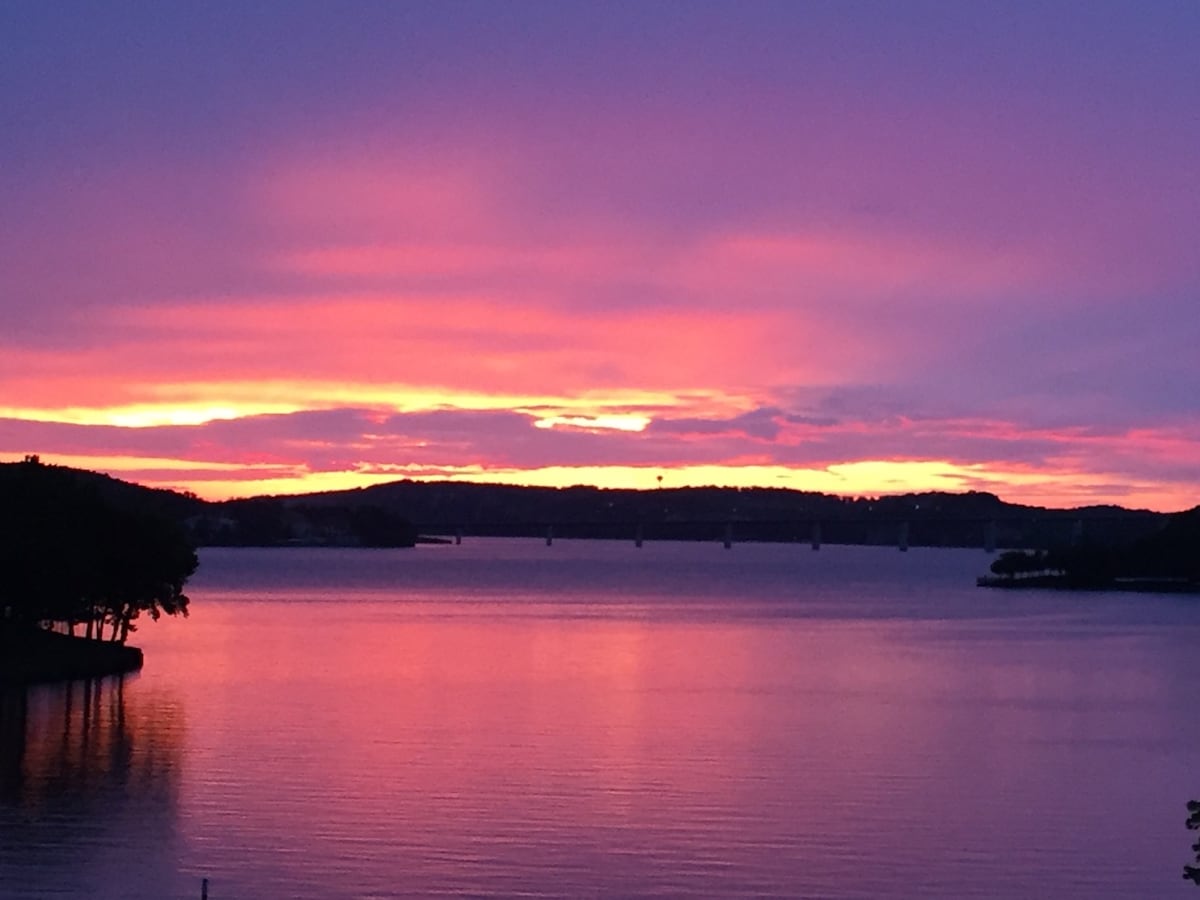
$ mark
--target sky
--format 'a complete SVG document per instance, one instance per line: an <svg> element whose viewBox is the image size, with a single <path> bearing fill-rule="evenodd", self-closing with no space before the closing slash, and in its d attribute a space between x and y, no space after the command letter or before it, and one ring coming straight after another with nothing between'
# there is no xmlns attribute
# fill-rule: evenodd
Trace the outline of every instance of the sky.
<svg viewBox="0 0 1200 900"><path fill-rule="evenodd" d="M1200 502L1200 2L922 2L342 2L86 3L9 0L0 5L0 462L28 455L214 498L359 487L402 478L617 487L752 485L864 495L930 490L988 490L1010 501L1060 507L1108 503L1170 511Z"/></svg>

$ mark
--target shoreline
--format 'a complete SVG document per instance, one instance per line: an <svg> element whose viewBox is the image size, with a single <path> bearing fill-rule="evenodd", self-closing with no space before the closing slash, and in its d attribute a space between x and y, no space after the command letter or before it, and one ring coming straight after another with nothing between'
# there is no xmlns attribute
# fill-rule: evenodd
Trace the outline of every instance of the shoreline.
<svg viewBox="0 0 1200 900"><path fill-rule="evenodd" d="M1143 593L1200 594L1200 584L1187 579L1167 578L1120 578L1102 581L1088 581L1064 575L1041 575L1025 577L983 576L976 579L976 586L1011 590L1018 589L1045 589L1075 591L1101 591Z"/></svg>
<svg viewBox="0 0 1200 900"><path fill-rule="evenodd" d="M136 647L57 633L29 627L0 627L0 685L18 685L93 678L124 674L140 670L144 663L143 652Z"/></svg>

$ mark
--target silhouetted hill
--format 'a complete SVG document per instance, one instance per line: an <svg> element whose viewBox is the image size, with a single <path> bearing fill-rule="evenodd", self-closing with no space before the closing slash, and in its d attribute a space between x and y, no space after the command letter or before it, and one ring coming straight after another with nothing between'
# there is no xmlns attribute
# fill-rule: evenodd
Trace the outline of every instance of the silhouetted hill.
<svg viewBox="0 0 1200 900"><path fill-rule="evenodd" d="M1000 546L1041 546L1087 538L1101 544L1122 544L1155 532L1165 521L1164 514L1106 506L1059 510L1006 503L993 494L931 492L893 496L853 498L783 489L702 487L641 490L605 489L586 486L551 488L452 482L418 482L405 480L361 489L307 495L280 501L310 508L370 505L405 515L423 534L538 535L553 527L556 536L631 539L637 530L646 538L716 539L731 528L737 540L811 540L815 524L824 543L893 544L901 527L906 528L911 545L982 546L991 527Z"/></svg>
<svg viewBox="0 0 1200 900"><path fill-rule="evenodd" d="M268 496L210 503L187 494L147 488L93 472L66 469L119 504L154 511L184 522L198 545L275 545L411 546L418 535L543 536L550 527L559 538L584 537L632 540L637 532L647 539L719 540L729 530L736 540L809 541L817 530L825 543L895 544L902 528L913 546L983 546L991 533L1000 547L1041 547L1084 542L1101 546L1125 545L1157 533L1172 519L1164 514L1111 506L1053 509L1008 503L993 494L930 492L878 497L848 497L784 489L695 487L629 490L583 486L552 488L456 482L398 481L361 489L288 496ZM0 493L8 473L21 463L0 464Z"/></svg>
<svg viewBox="0 0 1200 900"><path fill-rule="evenodd" d="M148 487L120 480L102 473L62 466L55 466L38 462L46 469L75 486L94 493L103 503L128 511L152 514L179 521L199 512L208 504L192 494ZM38 457L29 457L26 462L0 463L0 498L22 478L22 468Z"/></svg>
<svg viewBox="0 0 1200 900"><path fill-rule="evenodd" d="M396 509L390 509L371 502L347 502L336 504L309 504L306 496L294 497L257 497L208 504L202 512L188 519L188 525L198 544L213 546L315 546L410 547L416 544L417 531L410 521Z"/></svg>

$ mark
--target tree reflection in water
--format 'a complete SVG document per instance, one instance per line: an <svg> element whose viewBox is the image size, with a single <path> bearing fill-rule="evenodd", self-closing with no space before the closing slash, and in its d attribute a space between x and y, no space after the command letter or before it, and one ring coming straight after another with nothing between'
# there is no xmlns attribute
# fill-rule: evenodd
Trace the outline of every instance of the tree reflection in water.
<svg viewBox="0 0 1200 900"><path fill-rule="evenodd" d="M169 896L179 893L177 816L184 725L181 705L168 695L136 690L137 675L0 690L0 897L33 898L51 893L95 897Z"/></svg>

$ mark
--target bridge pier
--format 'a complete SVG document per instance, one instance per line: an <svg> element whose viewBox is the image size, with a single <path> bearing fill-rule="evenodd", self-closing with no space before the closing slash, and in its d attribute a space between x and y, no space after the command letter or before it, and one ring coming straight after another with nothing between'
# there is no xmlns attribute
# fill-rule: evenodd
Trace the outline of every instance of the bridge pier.
<svg viewBox="0 0 1200 900"><path fill-rule="evenodd" d="M463 536L463 530L460 526L455 533L455 545L461 545Z"/></svg>
<svg viewBox="0 0 1200 900"><path fill-rule="evenodd" d="M547 547L552 546L554 537L554 529L552 525L547 527L545 542Z"/></svg>
<svg viewBox="0 0 1200 900"><path fill-rule="evenodd" d="M898 549L902 552L907 552L909 548L909 522L902 522L899 528L898 541Z"/></svg>

